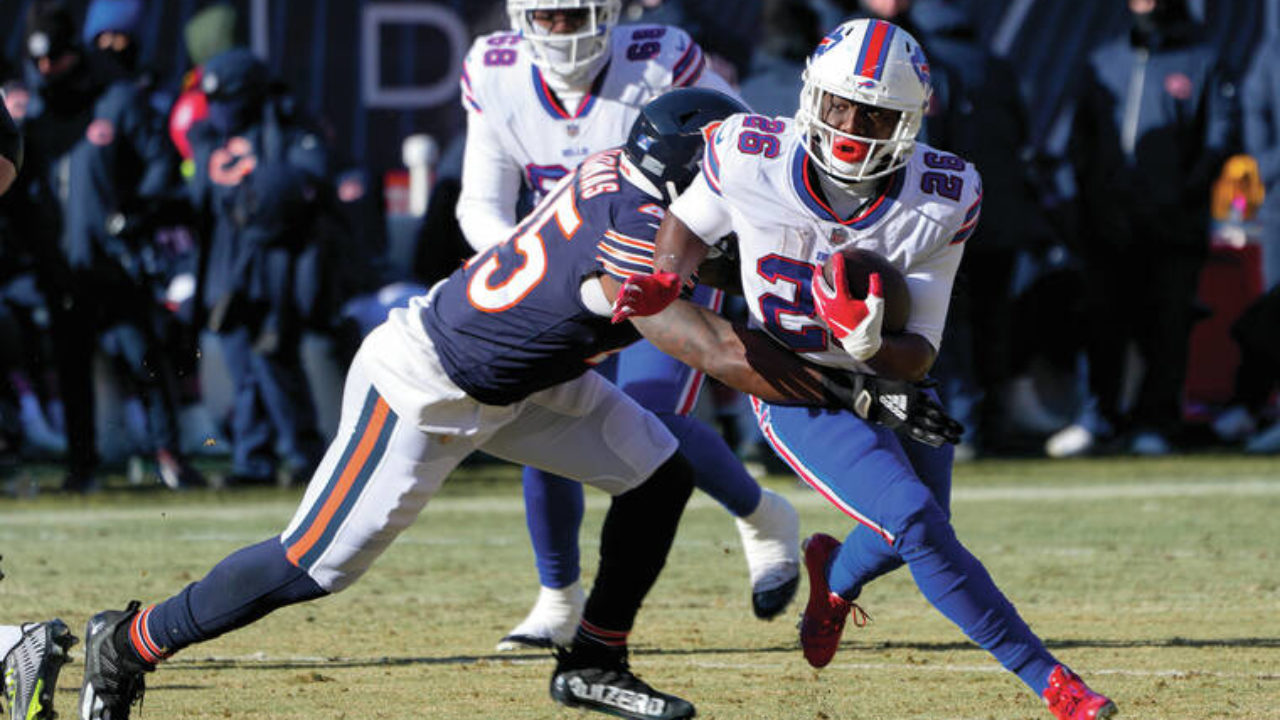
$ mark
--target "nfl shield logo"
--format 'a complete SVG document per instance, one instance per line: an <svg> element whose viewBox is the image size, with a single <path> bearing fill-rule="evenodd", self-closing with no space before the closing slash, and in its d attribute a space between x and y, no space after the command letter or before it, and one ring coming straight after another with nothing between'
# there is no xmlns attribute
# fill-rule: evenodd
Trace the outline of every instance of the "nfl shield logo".
<svg viewBox="0 0 1280 720"><path fill-rule="evenodd" d="M847 230L842 227L838 227L831 230L829 239L829 243L834 246L838 246L844 244L850 239Z"/></svg>
<svg viewBox="0 0 1280 720"><path fill-rule="evenodd" d="M570 123L565 126L565 129L569 137L576 137L579 132L579 126L575 123Z"/></svg>

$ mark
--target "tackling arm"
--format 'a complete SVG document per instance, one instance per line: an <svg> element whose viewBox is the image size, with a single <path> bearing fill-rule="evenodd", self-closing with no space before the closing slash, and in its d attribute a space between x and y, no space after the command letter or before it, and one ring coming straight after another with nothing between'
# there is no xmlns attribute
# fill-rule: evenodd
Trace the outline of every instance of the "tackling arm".
<svg viewBox="0 0 1280 720"><path fill-rule="evenodd" d="M615 297L613 309L613 322L618 323L633 317L651 316L661 312L677 299L680 290L689 280L710 249L682 222L668 211L656 235L653 272L649 275L630 275L618 291L611 291L608 296Z"/></svg>
<svg viewBox="0 0 1280 720"><path fill-rule="evenodd" d="M661 223L655 239L654 264L654 273L669 272L677 274L683 283L688 281L707 255L709 248L682 220L673 213L668 212Z"/></svg>
<svg viewBox="0 0 1280 720"><path fill-rule="evenodd" d="M881 336L883 342L878 352L867 361L867 365L873 369L880 376L916 382L923 380L932 366L936 357L936 351L926 338L914 333L886 333Z"/></svg>
<svg viewBox="0 0 1280 720"><path fill-rule="evenodd" d="M832 383L838 382L763 335L733 324L708 309L687 301L677 300L658 314L645 317L632 317L631 321L643 336L663 352L722 381L727 385L771 403L825 406L845 406ZM615 278L605 275L600 278L606 297L616 296L622 285Z"/></svg>

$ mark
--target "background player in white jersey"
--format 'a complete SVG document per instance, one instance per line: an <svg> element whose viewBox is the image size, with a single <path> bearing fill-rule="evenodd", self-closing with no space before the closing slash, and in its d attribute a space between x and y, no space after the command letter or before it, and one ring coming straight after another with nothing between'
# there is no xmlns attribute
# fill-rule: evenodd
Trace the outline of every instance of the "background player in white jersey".
<svg viewBox="0 0 1280 720"><path fill-rule="evenodd" d="M897 26L876 19L845 22L822 40L807 65L796 119L734 116L721 125L705 152L702 176L672 206L657 236L655 275L630 277L617 305L621 316L659 311L706 254L708 245L732 230L737 233L743 285L754 323L816 364L861 369L906 382L924 379L937 354L953 280L965 243L976 224L982 196L978 172L960 157L914 142L930 92L927 61L917 42ZM847 617L866 618L853 602L868 582L906 563L925 598L1046 701L1055 716L1064 720L1093 720L1114 715L1116 707L1053 657L993 582L982 564L958 542L949 520L952 447L917 443L846 410L814 412L754 401L758 420L768 441L797 474L858 523L842 543L829 535L812 535L804 548L811 593L800 627L805 658L815 667L825 666L835 653ZM833 253L836 279L844 275L839 250L851 246L880 253L905 275L913 304L904 333L881 333L885 301L875 294L875 281L865 299L851 298L839 280L831 288L819 270ZM908 412L928 395L917 388L896 398ZM881 405L874 385L868 419L887 415L892 402Z"/></svg>
<svg viewBox="0 0 1280 720"><path fill-rule="evenodd" d="M510 236L520 213L590 154L621 143L642 105L672 88L697 86L737 95L709 68L700 47L680 28L658 25L617 26L620 0L508 0L513 30L479 37L468 54L460 84L468 121L458 218L467 240L478 252ZM681 442L682 449L697 470L696 485L716 498L736 517L752 581L752 605L758 617L769 619L781 612L793 597L799 574L798 516L784 498L757 485L716 431L689 416L704 381L703 375L640 341L598 369L642 405L656 413ZM526 467L523 484L527 520L542 588L530 614L498 643L499 651L528 646L546 647L570 641L582 610L583 592L579 582L578 532L584 508L581 484ZM723 298L719 291L699 287L693 300L717 310ZM616 252L611 258L618 266L634 270L634 258Z"/></svg>

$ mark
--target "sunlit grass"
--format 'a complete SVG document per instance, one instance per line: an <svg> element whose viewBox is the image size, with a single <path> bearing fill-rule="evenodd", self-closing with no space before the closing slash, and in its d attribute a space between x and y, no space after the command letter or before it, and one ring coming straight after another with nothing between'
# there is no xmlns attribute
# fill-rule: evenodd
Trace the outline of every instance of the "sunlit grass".
<svg viewBox="0 0 1280 720"><path fill-rule="evenodd" d="M1195 455L1162 461L999 461L962 466L957 472L953 519L961 537L1056 654L1113 697L1128 718L1280 718L1280 461ZM495 654L492 646L526 611L537 591L516 473L502 466L479 466L463 470L361 582L337 596L279 612L246 629L184 651L151 678L141 718L570 718L546 696L552 661L543 653ZM745 567L732 520L713 500L695 494L666 570L643 610L632 638L634 668L658 687L693 699L702 718L743 718L1048 718L1042 704L923 600L905 570L878 580L860 598L875 620L867 629L850 629L833 664L818 673L798 653L794 624L801 602L775 623L761 623L750 615ZM0 584L0 623L61 615L78 634L91 612L137 599L155 602L183 588L232 550L280 532L300 496L300 490L168 493L132 491L113 479L110 490L87 499L52 496L0 501L0 549L9 578ZM847 532L848 519L787 478L766 481L797 503L805 531ZM590 491L582 547L589 580L606 498ZM56 697L63 716L73 715L82 667L77 649Z"/></svg>

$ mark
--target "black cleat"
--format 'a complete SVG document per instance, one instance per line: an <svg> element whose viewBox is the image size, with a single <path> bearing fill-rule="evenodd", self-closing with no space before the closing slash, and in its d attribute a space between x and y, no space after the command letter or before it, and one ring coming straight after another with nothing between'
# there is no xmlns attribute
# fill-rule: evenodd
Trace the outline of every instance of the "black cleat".
<svg viewBox="0 0 1280 720"><path fill-rule="evenodd" d="M584 652L580 645L573 650L557 650L557 665L553 673L550 685L550 695L559 704L637 720L677 720L695 717L697 711L689 701L656 690L641 680L629 670L625 651Z"/></svg>
<svg viewBox="0 0 1280 720"><path fill-rule="evenodd" d="M141 661L128 652L121 652L114 642L117 629L132 620L139 610L140 604L137 600L130 602L124 611L103 611L93 616L87 625L85 639L86 649L85 672L80 695L80 720L128 720L132 705L141 701L145 688L144 673L154 670L155 666Z"/></svg>
<svg viewBox="0 0 1280 720"><path fill-rule="evenodd" d="M3 688L11 720L50 720L56 716L53 703L57 680L62 666L70 660L68 651L77 641L60 618L44 622L24 624L22 640L3 658Z"/></svg>
<svg viewBox="0 0 1280 720"><path fill-rule="evenodd" d="M782 612L792 601L798 588L799 574L779 586L766 590L757 590L752 593L752 599L753 611L756 617L762 620L771 620Z"/></svg>

